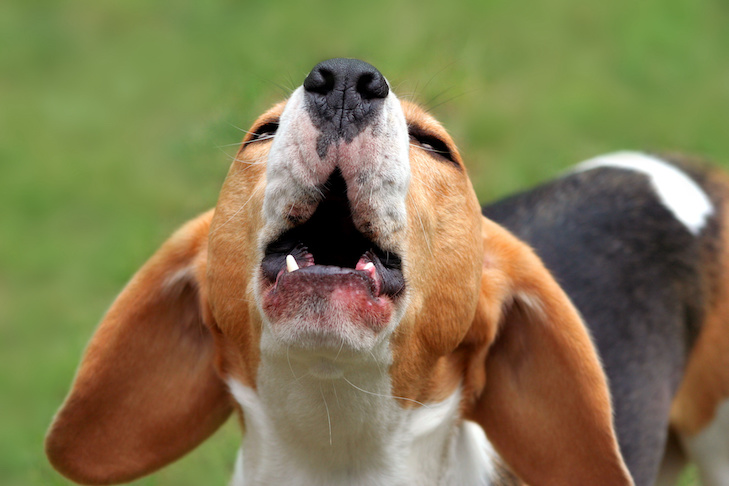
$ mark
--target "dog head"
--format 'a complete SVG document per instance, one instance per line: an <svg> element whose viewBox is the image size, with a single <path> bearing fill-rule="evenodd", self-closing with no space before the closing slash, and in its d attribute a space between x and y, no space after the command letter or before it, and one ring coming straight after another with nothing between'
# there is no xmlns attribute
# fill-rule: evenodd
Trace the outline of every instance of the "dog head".
<svg viewBox="0 0 729 486"><path fill-rule="evenodd" d="M323 427L311 427L315 415L323 413L318 397L330 386L345 405L336 422L329 418L328 445L347 443L365 420L401 424L406 413L456 397L451 413L454 425L465 419L477 422L506 463L526 482L544 484L630 484L613 435L608 391L594 349L575 309L532 252L503 229L483 218L463 162L452 140L438 122L415 104L399 100L376 68L359 61L336 59L318 64L289 99L260 116L246 136L226 178L216 208L183 226L139 271L111 307L88 346L70 394L53 422L45 447L56 469L79 482L106 483L131 480L173 461L206 439L236 407L242 408L251 457L270 435L284 436L306 453L327 441ZM360 456L376 455L384 441L359 442ZM344 453L321 466L353 460Z"/></svg>

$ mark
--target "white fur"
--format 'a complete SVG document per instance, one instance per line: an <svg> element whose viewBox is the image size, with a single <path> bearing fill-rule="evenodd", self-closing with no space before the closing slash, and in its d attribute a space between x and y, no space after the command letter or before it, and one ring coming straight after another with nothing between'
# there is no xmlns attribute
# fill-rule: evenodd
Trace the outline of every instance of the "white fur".
<svg viewBox="0 0 729 486"><path fill-rule="evenodd" d="M544 316L545 314L543 304L541 300L536 296L526 292L519 291L515 293L514 299L522 303L533 312L540 316Z"/></svg>
<svg viewBox="0 0 729 486"><path fill-rule="evenodd" d="M180 284L187 282L195 282L194 275L195 269L194 265L189 265L175 271L166 278L163 284L163 289L170 290L177 289Z"/></svg>
<svg viewBox="0 0 729 486"><path fill-rule="evenodd" d="M453 485L468 485L483 486L491 484L497 476L494 460L498 455L489 441L480 425L471 421L464 421L457 432L458 435L452 446L452 457L457 459L458 465L447 470L442 484Z"/></svg>
<svg viewBox="0 0 729 486"><path fill-rule="evenodd" d="M230 377L227 383L244 413L246 433L233 480L233 486L286 484L290 486L367 485L485 485L493 470L488 442L478 425L460 419L461 390L439 404L422 404L393 395L389 370L393 360L389 338L401 320L409 300L406 294L399 299L385 328L374 333L358 322L350 322L351 312L327 311L327 325L312 326L310 320L319 319L318 309L304 309L296 316L272 324L261 307L261 283L254 279L251 289L263 318L260 341L260 359L255 391ZM337 167L345 180L354 224L362 233L376 235L376 242L382 249L404 253L402 233L407 224L406 201L410 178L408 127L398 98L390 92L376 118L351 141L332 144L323 158L316 151L318 131L309 117L304 89L298 88L288 100L268 156L263 213L265 224L259 240L260 249L294 224L310 218L321 199L321 187Z"/></svg>
<svg viewBox="0 0 729 486"><path fill-rule="evenodd" d="M263 214L266 222L259 238L260 250L292 225L289 216L294 215L300 223L312 215L322 197L322 186L337 167L347 183L347 196L351 205L353 223L366 236L373 233L375 242L382 249L404 254L402 233L407 223L406 202L410 179L409 140L407 124L400 102L391 90L374 119L350 142L340 141L331 145L323 159L317 152L318 129L311 120L304 88L299 88L290 97L280 118L279 127L268 154ZM385 329L375 331L359 323L348 322L352 310L345 308L342 313L331 300L324 325L310 326L311 319L320 319L318 308L303 308L300 313L272 326L262 311L260 292L253 291L264 321L261 338L262 354L279 358L293 348L303 348L318 352L356 351L367 354L386 348L391 334L397 326L408 303L407 295L400 298ZM260 274L255 274L253 289L261 289ZM383 358L379 364L386 364L388 359Z"/></svg>
<svg viewBox="0 0 729 486"><path fill-rule="evenodd" d="M241 446L236 454L236 458L233 475L229 484L229 486L233 486L240 485L244 484L243 461L243 450Z"/></svg>
<svg viewBox="0 0 729 486"><path fill-rule="evenodd" d="M699 234L705 225L707 220L714 212L714 208L709 198L699 185L679 169L656 157L637 152L623 151L596 157L583 162L576 167L576 171L584 171L600 167L612 167L640 172L648 176L655 191L664 206L672 212L678 221L685 225L688 230L695 235Z"/></svg>
<svg viewBox="0 0 729 486"><path fill-rule="evenodd" d="M289 383L291 391L287 400L274 405L251 389L232 378L227 381L235 398L244 410L246 435L231 486L283 484L294 486L365 485L450 485L454 486L488 484L494 469L491 459L492 450L481 428L473 422L459 422L460 390L441 403L408 408L386 394L373 395L354 388L342 380L332 381L312 380L306 384ZM380 375L379 381L388 380L387 375Z"/></svg>
<svg viewBox="0 0 729 486"><path fill-rule="evenodd" d="M378 235L378 243L381 248L397 251L397 240L393 235L404 229L407 221L406 198L410 180L409 151L409 138L407 124L400 102L391 90L376 118L348 144L342 141L335 146L331 146L323 159L319 157L316 147L319 132L312 122L306 106L306 94L301 86L290 97L280 118L279 127L269 152L267 163L267 183L263 206L266 225L261 236L261 245L265 244L290 227L289 214L305 220L312 215L322 196L321 188L335 167L339 167L348 185L348 196L353 209L354 223L362 232L366 225L372 225Z"/></svg>
<svg viewBox="0 0 729 486"><path fill-rule="evenodd" d="M682 443L690 459L695 463L704 486L729 486L729 401L725 401L718 407L714 419L708 426L695 436L681 436Z"/></svg>

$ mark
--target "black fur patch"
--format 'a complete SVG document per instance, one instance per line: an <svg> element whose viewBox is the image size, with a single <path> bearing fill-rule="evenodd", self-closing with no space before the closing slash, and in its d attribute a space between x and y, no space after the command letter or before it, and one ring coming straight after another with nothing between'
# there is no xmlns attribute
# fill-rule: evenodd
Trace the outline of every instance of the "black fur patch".
<svg viewBox="0 0 729 486"><path fill-rule="evenodd" d="M681 378L688 353L701 325L708 292L703 262L718 234L716 219L711 219L697 238L657 198L646 175L638 172L605 167L571 174L531 190L483 207L483 214L506 228L533 247L582 314L600 354L609 381L614 404L616 429L622 453L637 485L653 484L661 459L668 427L670 405Z"/></svg>

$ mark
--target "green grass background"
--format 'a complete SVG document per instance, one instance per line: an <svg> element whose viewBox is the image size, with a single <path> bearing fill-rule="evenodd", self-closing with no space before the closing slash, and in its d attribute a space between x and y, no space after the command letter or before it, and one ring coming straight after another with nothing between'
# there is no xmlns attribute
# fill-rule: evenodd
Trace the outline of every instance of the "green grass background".
<svg viewBox="0 0 729 486"><path fill-rule="evenodd" d="M6 0L0 3L0 483L4 485L67 485L47 464L42 451L43 434L72 377L80 354L97 321L123 284L175 227L213 204L242 131L258 114L297 85L316 62L332 56L360 57L374 64L389 78L397 93L425 103L448 128L461 147L481 200L492 199L548 178L577 161L602 152L626 148L673 149L705 155L724 165L729 164L729 3L723 0L489 1L424 3L289 1L252 2L180 0L78 1ZM152 485L227 484L239 438L231 422L211 440L184 460L137 484Z"/></svg>

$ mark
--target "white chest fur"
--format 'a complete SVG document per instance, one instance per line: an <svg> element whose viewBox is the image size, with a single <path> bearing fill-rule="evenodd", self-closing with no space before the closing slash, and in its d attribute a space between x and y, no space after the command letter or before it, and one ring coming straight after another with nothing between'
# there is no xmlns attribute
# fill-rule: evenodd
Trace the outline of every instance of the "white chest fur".
<svg viewBox="0 0 729 486"><path fill-rule="evenodd" d="M492 450L481 428L475 423L459 421L460 389L443 402L403 409L400 399L391 396L389 379L378 370L344 375L338 379L324 380L309 374L295 378L290 370L288 383L281 383L277 371L262 364L257 392L232 379L228 380L231 391L244 411L246 432L232 485L239 486L287 484L293 486L316 485L470 485L489 484L489 478L493 476Z"/></svg>

